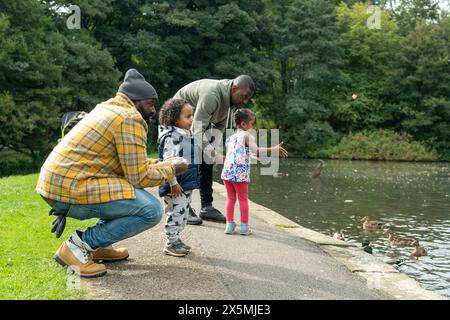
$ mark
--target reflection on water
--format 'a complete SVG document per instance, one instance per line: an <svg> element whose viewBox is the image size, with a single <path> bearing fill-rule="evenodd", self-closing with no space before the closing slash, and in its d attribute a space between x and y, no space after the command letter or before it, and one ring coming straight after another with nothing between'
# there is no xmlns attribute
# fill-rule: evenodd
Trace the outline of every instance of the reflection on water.
<svg viewBox="0 0 450 320"><path fill-rule="evenodd" d="M374 245L373 254L402 272L417 279L423 287L450 297L450 242L450 164L440 163L378 162L366 161L343 161L333 160L325 161L325 166L319 178L315 179L311 177L319 161L288 158L281 160L279 173L272 176L261 176L258 165L252 166L251 182L249 188L250 199L272 209L298 223L304 226L331 236L336 231L343 230L347 241L359 244L365 239L372 241ZM428 252L428 256L416 258L410 256L413 247L391 248L387 245L387 234L383 230L371 232L363 230L361 219L368 215L370 219L383 221L398 237L413 237L418 239ZM221 169L218 165L217 172Z"/></svg>

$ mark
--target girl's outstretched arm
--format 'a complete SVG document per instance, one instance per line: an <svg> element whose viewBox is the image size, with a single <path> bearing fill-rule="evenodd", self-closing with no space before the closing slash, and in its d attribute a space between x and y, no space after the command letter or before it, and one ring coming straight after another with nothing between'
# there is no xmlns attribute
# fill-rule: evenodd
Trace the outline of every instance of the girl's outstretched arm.
<svg viewBox="0 0 450 320"><path fill-rule="evenodd" d="M264 153L269 156L273 153L277 153L282 157L287 157L288 153L283 147L284 141L279 144L273 147L268 148L262 147L258 147L254 141L254 139L249 135L251 134L247 134L245 137L245 146L249 148L250 152L255 153L258 157L260 153Z"/></svg>

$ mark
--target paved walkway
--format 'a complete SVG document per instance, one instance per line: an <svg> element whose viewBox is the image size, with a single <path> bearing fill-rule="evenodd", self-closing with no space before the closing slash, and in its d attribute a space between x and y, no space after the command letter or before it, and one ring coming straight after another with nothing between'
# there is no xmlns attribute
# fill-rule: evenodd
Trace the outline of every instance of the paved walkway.
<svg viewBox="0 0 450 320"><path fill-rule="evenodd" d="M301 238L288 229L278 227L261 217L278 215L254 203L250 203L250 222L254 232L251 236L231 235L224 235L224 224L205 222L200 226L188 225L182 236L183 241L193 247L188 256L181 258L164 255L162 251L165 241L165 236L163 232L164 221L154 228L114 246L126 246L130 251L130 258L126 261L108 264L108 274L103 277L84 281L94 299L253 299L388 299L387 295L372 289L341 263L321 249L319 245ZM224 211L226 198L219 185L215 184L214 203L216 207ZM193 207L199 209L199 194L196 190L193 199ZM258 211L263 214L251 214ZM156 189L148 189L154 193Z"/></svg>

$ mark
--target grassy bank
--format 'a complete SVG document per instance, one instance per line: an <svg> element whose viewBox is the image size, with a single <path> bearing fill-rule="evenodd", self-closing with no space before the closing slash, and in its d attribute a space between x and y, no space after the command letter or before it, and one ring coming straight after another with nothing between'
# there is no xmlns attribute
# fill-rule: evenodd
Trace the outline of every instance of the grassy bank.
<svg viewBox="0 0 450 320"><path fill-rule="evenodd" d="M49 207L34 190L38 175L32 174L24 176L12 176L0 179L0 239L1 243L0 256L0 299L83 299L88 296L84 290L73 289L70 281L74 277L68 275L67 271L56 263L53 259L53 255L63 241L77 228L84 228L96 222L92 220L83 222L69 219L64 234L58 240L50 231L53 218L48 216Z"/></svg>
<svg viewBox="0 0 450 320"><path fill-rule="evenodd" d="M436 151L428 147L423 143L413 140L412 137L406 134L400 134L392 131L379 129L378 131L366 131L354 134L350 134L342 138L338 145L318 152L312 156L332 159L353 160L370 160L393 161L439 161L444 159Z"/></svg>

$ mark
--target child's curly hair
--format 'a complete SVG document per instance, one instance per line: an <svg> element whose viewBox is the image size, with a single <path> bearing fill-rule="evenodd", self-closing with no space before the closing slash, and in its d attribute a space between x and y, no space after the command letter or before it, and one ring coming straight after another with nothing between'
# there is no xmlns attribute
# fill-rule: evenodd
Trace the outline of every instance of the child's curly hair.
<svg viewBox="0 0 450 320"><path fill-rule="evenodd" d="M254 112L247 108L242 108L236 110L233 115L233 119L235 126L236 127L240 127L241 123L244 122L248 122L252 119L255 118L255 123L256 121L256 116L254 113Z"/></svg>
<svg viewBox="0 0 450 320"><path fill-rule="evenodd" d="M176 122L177 122L180 116L181 111L184 105L185 105L189 103L185 100L181 99L170 99L166 100L159 114L159 124L165 126L176 126Z"/></svg>

